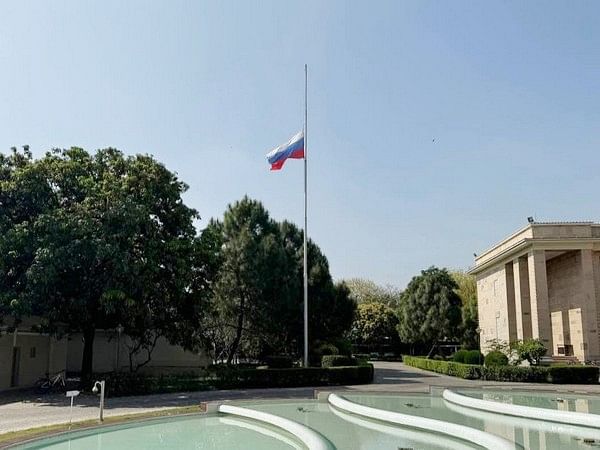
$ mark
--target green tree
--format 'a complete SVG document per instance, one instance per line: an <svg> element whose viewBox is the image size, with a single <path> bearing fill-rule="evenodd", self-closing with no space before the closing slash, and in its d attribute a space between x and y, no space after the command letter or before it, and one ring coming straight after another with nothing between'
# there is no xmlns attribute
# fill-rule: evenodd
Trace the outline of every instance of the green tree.
<svg viewBox="0 0 600 450"><path fill-rule="evenodd" d="M230 364L237 353L257 357L275 353L286 353L297 356L302 355L303 335L303 234L296 226L286 221L279 223L272 220L261 203L246 197L227 208L222 222L214 221L203 231L200 238L202 251L214 256L206 272L210 281L209 290L212 300L207 308L209 325L202 327L202 338L213 348L215 360L225 357ZM352 322L355 305L345 284L333 284L326 258L310 239L308 243L309 289L309 334L311 343L335 340L344 336ZM211 258L203 258L210 263Z"/></svg>
<svg viewBox="0 0 600 450"><path fill-rule="evenodd" d="M412 278L402 296L398 310L398 332L402 341L413 344L423 344L432 345L430 355L440 341L456 339L459 333L461 321L460 298L456 293L457 285L446 269L442 269L431 267Z"/></svg>
<svg viewBox="0 0 600 450"><path fill-rule="evenodd" d="M353 343L363 346L376 347L388 344L398 343L398 330L397 332L398 319L392 309L384 304L379 302L373 302L371 303L360 303L357 307L355 318L352 326L351 335Z"/></svg>
<svg viewBox="0 0 600 450"><path fill-rule="evenodd" d="M526 339L517 341L511 344L511 348L516 351L518 358L519 362L526 360L533 365L539 365L541 358L548 352L541 340L537 339Z"/></svg>
<svg viewBox="0 0 600 450"><path fill-rule="evenodd" d="M456 292L461 300L461 314L462 318L461 333L461 342L463 346L468 349L474 349L478 348L479 342L479 337L477 333L478 323L477 296L477 287L475 277L463 271L452 271L451 275L457 285Z"/></svg>
<svg viewBox="0 0 600 450"><path fill-rule="evenodd" d="M28 232L32 221L41 214L57 206L50 186L45 181L45 174L38 165L33 164L33 156L27 147L22 153L13 148L9 155L0 154L0 323L9 317L13 319L11 325L16 325L20 317L30 311L30 305L26 297L27 271L35 256L35 249L32 233Z"/></svg>
<svg viewBox="0 0 600 450"><path fill-rule="evenodd" d="M12 159L23 161L13 171L7 184L20 187L19 193L33 212L20 222L15 212L0 240L0 247L9 250L0 256L0 268L8 275L7 290L22 311L43 317L42 328L54 334L83 333L82 379L86 380L91 373L93 365L93 345L96 329L113 327L121 322L126 334L133 338L132 355L146 351L148 360L159 333L167 336L177 324L175 312L188 301L189 281L188 273L195 232L192 222L198 213L183 204L181 196L188 187L162 165L149 156L126 157L119 151L112 149L100 150L93 156L79 148L55 150L36 161L28 155Z"/></svg>
<svg viewBox="0 0 600 450"><path fill-rule="evenodd" d="M381 303L393 309L398 307L402 291L392 285L381 286L370 280L361 278L353 278L344 281L350 290L352 296L357 303L357 304L366 303L372 303L376 302Z"/></svg>
<svg viewBox="0 0 600 450"><path fill-rule="evenodd" d="M258 202L245 197L229 207L224 216L222 227L223 239L222 250L222 263L215 283L214 292L218 310L227 325L227 363L230 364L243 342L245 332L261 325L258 318L263 306L267 306L270 288L280 275L280 270L276 262L282 258L281 248L277 245L277 226L270 218L265 208ZM256 333L249 333L250 337Z"/></svg>

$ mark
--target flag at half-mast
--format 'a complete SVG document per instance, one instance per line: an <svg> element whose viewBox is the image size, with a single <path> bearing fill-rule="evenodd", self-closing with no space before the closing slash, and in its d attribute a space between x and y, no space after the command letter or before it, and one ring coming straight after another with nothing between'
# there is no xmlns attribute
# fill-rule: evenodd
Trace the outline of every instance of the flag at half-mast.
<svg viewBox="0 0 600 450"><path fill-rule="evenodd" d="M273 149L266 155L268 163L271 164L271 170L280 170L288 158L297 159L302 159L305 157L304 138L304 132L302 131L295 135L287 142Z"/></svg>

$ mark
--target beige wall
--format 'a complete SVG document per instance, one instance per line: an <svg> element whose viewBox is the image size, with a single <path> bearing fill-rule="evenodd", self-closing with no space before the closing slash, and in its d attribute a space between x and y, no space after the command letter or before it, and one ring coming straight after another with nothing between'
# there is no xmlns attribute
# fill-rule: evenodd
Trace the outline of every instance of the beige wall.
<svg viewBox="0 0 600 450"><path fill-rule="evenodd" d="M13 333L5 334L0 337L0 357L3 363L0 367L0 389L5 389L13 387L26 387L33 386L37 380L46 375L65 370L66 366L66 340L57 340L46 335L28 333L18 334L15 342ZM20 351L19 367L16 386L11 386L11 379L13 368L13 342Z"/></svg>
<svg viewBox="0 0 600 450"><path fill-rule="evenodd" d="M487 342L496 338L507 342L509 341L509 321L507 303L506 272L504 267L499 267L485 272L477 277L478 305L479 328L481 329L481 345L483 353L487 353L488 347Z"/></svg>
<svg viewBox="0 0 600 450"><path fill-rule="evenodd" d="M178 373L197 370L212 363L206 355L187 351L181 347L172 345L164 338L159 338L151 356L151 361L140 370L145 373ZM129 348L131 341L127 336L122 336L118 347L117 332L97 330L94 342L94 357L93 372L110 372L119 369L125 371L129 370ZM81 371L81 366L83 347L83 340L81 334L70 336L67 366L69 371L76 372ZM134 357L135 364L143 362L146 358L146 353L144 352ZM117 352L119 361L117 366Z"/></svg>
<svg viewBox="0 0 600 450"><path fill-rule="evenodd" d="M588 224L558 225L553 225L537 224L532 227L533 235L535 239L542 238L560 239L571 238L583 238L592 237L592 227Z"/></svg>
<svg viewBox="0 0 600 450"><path fill-rule="evenodd" d="M61 371L77 372L81 370L83 343L81 335L76 335L58 340L47 335L30 332L19 332L15 342L13 333L0 334L0 390L33 386L35 382L47 374L51 375ZM196 371L212 362L205 355L186 351L182 347L170 345L164 338L159 338L150 362L139 371L146 373L178 373ZM117 369L117 344L116 333L100 331L97 334L94 346L94 372L108 372ZM123 336L120 348L119 363L121 370L129 371L129 362L127 345L131 342ZM19 368L16 386L11 386L13 366L13 342L20 350ZM145 355L138 355L136 362L145 360Z"/></svg>

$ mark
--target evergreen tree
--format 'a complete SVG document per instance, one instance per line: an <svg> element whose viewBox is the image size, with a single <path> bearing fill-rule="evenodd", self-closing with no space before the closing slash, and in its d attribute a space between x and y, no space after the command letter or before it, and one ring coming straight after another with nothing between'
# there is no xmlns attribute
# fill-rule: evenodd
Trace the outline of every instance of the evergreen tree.
<svg viewBox="0 0 600 450"><path fill-rule="evenodd" d="M421 344L432 345L430 355L440 341L453 340L458 338L461 321L461 303L460 298L455 291L458 287L446 269L431 267L422 271L420 275L413 277L403 293L398 311L398 332L402 341L413 344Z"/></svg>

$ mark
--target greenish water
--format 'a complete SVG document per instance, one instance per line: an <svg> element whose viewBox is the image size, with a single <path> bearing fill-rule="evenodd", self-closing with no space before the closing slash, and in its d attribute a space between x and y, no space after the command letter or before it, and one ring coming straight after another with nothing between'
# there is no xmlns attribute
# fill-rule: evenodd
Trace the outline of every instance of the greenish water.
<svg viewBox="0 0 600 450"><path fill-rule="evenodd" d="M481 399L524 406L536 407L556 410L600 414L600 398L587 395L580 395L556 393L530 392L491 390L461 390L455 391L463 395Z"/></svg>
<svg viewBox="0 0 600 450"><path fill-rule="evenodd" d="M259 450L288 449L305 450L303 444L290 434L252 420L244 420L225 415L204 417L198 416L151 421L84 431L47 439L19 447L23 449L80 450L191 449ZM324 435L339 450L367 450L371 449L402 450L470 450L483 448L458 439L447 438L434 432L428 433L390 425L337 411L326 403L314 401L291 402L245 403L239 405L270 413L298 422Z"/></svg>
<svg viewBox="0 0 600 450"><path fill-rule="evenodd" d="M459 439L454 439L432 432L421 432L368 419L339 411L327 403L312 401L303 402L277 403L256 404L248 407L280 416L303 424L323 434L340 450L365 449L378 449L395 450L399 449L424 450L451 449L478 449L483 448L468 443Z"/></svg>
<svg viewBox="0 0 600 450"><path fill-rule="evenodd" d="M206 416L200 415L167 418L93 429L62 435L22 445L19 449L83 450L193 449L260 450L306 450L305 445L288 432L250 419L240 419L224 414ZM431 395L425 394L384 395L349 393L342 394L348 400L371 407L445 421L467 426L497 435L515 443L515 449L548 450L587 450L600 447L600 430L542 421L540 417L527 419L465 408L447 402L439 395L441 391ZM322 434L339 450L440 450L444 449L459 450L482 449L461 439L460 436L448 437L431 430L426 432L369 419L340 411L323 401L239 402L240 406L273 414L302 424ZM459 392L489 400L512 402L525 405L557 408L556 394L465 390ZM587 400L585 408L589 411L600 411L599 400L591 397L559 395L561 405L583 413L581 400Z"/></svg>
<svg viewBox="0 0 600 450"><path fill-rule="evenodd" d="M540 417L528 419L469 409L448 403L438 395L383 395L343 394L347 399L364 405L386 410L436 419L468 426L497 435L515 443L523 448L537 450L591 449L600 447L600 430L589 428L542 421ZM474 396L478 395L481 399L489 393L480 391L468 391ZM537 395L537 393L531 393L527 395ZM460 393L467 393L461 389Z"/></svg>
<svg viewBox="0 0 600 450"><path fill-rule="evenodd" d="M195 417L176 418L103 428L74 433L44 440L18 447L20 449L77 450L127 450L180 449L184 450L215 449L246 450L250 449L265 450L287 449L304 450L304 446L290 434L253 421L213 416L193 416Z"/></svg>

